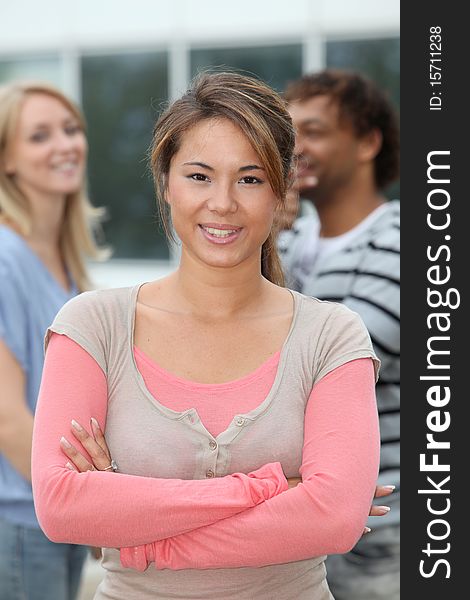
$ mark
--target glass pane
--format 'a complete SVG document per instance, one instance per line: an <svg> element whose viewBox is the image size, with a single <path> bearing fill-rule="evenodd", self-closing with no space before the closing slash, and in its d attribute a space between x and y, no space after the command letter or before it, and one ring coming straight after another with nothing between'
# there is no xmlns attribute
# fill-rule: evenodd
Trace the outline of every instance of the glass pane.
<svg viewBox="0 0 470 600"><path fill-rule="evenodd" d="M400 47L399 38L388 38L384 39L352 40L331 41L327 42L326 51L326 62L328 67L348 68L360 71L376 82L380 87L386 91L398 111L400 99ZM391 185L386 191L386 195L390 198L399 198L400 191L398 182Z"/></svg>
<svg viewBox="0 0 470 600"><path fill-rule="evenodd" d="M48 82L56 86L61 87L61 66L59 58L55 56L28 59L27 58L6 60L0 60L0 83L11 81L17 79L21 79L36 80Z"/></svg>
<svg viewBox="0 0 470 600"><path fill-rule="evenodd" d="M90 195L95 205L108 207L109 220L104 224L106 241L114 248L114 258L168 258L169 253L165 238L158 225L154 190L148 166L147 153L151 140L152 130L162 102L168 99L167 54L161 53L139 53L86 57L82 58L82 94L84 111L87 118L90 148L89 167Z"/></svg>
<svg viewBox="0 0 470 600"><path fill-rule="evenodd" d="M237 70L247 71L257 76L279 91L283 91L287 82L301 76L302 70L302 45L284 45L265 47L219 48L195 49L191 51L191 71L192 75L207 67L230 67Z"/></svg>

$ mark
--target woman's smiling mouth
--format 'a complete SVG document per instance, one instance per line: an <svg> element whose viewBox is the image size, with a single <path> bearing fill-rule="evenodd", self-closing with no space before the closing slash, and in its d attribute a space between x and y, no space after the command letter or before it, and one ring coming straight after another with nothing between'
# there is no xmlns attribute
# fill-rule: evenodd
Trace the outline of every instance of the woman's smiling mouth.
<svg viewBox="0 0 470 600"><path fill-rule="evenodd" d="M214 224L198 224L205 238L214 243L223 244L231 242L238 238L242 228L237 226L222 224L224 225Z"/></svg>

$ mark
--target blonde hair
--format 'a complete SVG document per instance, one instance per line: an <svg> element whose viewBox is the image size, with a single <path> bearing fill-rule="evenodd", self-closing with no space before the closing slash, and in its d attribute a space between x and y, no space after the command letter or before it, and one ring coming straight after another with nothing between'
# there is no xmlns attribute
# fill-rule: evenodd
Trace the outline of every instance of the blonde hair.
<svg viewBox="0 0 470 600"><path fill-rule="evenodd" d="M174 239L169 222L169 213L165 198L171 159L178 150L183 136L188 129L201 121L217 118L226 118L239 127L246 136L261 160L266 171L268 180L282 208L285 204L285 197L291 181L295 134L290 116L283 100L277 93L264 83L252 77L232 72L221 72L213 73L203 72L196 77L185 94L171 105L160 117L155 125L151 153L151 164L157 195L159 209L165 231L170 239ZM262 247L261 258L261 273L268 279L278 285L284 286L284 277L276 246L276 232L273 228Z"/></svg>
<svg viewBox="0 0 470 600"><path fill-rule="evenodd" d="M23 236L28 236L32 228L32 217L28 199L20 190L12 176L6 173L4 161L8 149L14 138L20 112L26 97L35 94L47 95L57 99L71 112L85 131L85 121L78 107L54 87L42 82L16 82L0 86L0 222L13 225ZM59 241L60 250L64 261L70 274L80 291L88 290L91 286L85 265L84 256L96 259L106 258L109 254L108 250L98 248L94 240L92 231L98 226L104 214L104 209L93 207L89 201L84 180L81 188L67 197Z"/></svg>

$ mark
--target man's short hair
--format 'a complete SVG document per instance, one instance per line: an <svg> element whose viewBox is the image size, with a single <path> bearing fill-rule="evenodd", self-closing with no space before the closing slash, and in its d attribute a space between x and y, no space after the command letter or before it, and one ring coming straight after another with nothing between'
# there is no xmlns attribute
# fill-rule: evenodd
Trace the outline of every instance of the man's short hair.
<svg viewBox="0 0 470 600"><path fill-rule="evenodd" d="M382 146L374 161L375 171L375 180L378 188L382 189L399 177L399 129L397 113L388 98L376 84L358 72L336 69L327 69L317 73L305 75L299 79L288 84L284 96L288 103L296 101L302 102L316 96L328 96L338 104L340 121L349 123L359 138L376 129L380 130L382 137Z"/></svg>

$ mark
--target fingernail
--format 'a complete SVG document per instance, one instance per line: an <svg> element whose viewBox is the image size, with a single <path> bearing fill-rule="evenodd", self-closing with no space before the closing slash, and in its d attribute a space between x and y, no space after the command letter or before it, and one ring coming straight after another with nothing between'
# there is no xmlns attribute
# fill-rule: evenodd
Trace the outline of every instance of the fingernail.
<svg viewBox="0 0 470 600"><path fill-rule="evenodd" d="M70 470L74 470L74 468L70 462L67 462L65 466Z"/></svg>
<svg viewBox="0 0 470 600"><path fill-rule="evenodd" d="M71 445L65 437L61 437L60 443L65 447L67 448L71 448L72 447Z"/></svg>
<svg viewBox="0 0 470 600"><path fill-rule="evenodd" d="M371 528L367 527L366 526L364 530L366 534L371 532Z"/></svg>
<svg viewBox="0 0 470 600"><path fill-rule="evenodd" d="M395 490L396 486L394 485L388 485L384 486L386 489Z"/></svg>
<svg viewBox="0 0 470 600"><path fill-rule="evenodd" d="M377 506L377 510L378 509L384 512L384 513L388 513L391 509L389 506Z"/></svg>
<svg viewBox="0 0 470 600"><path fill-rule="evenodd" d="M91 417L90 421L91 425L97 429L99 429L99 425L97 421L94 417Z"/></svg>
<svg viewBox="0 0 470 600"><path fill-rule="evenodd" d="M79 423L74 420L72 420L71 423L74 428L78 431L83 431L83 429Z"/></svg>

